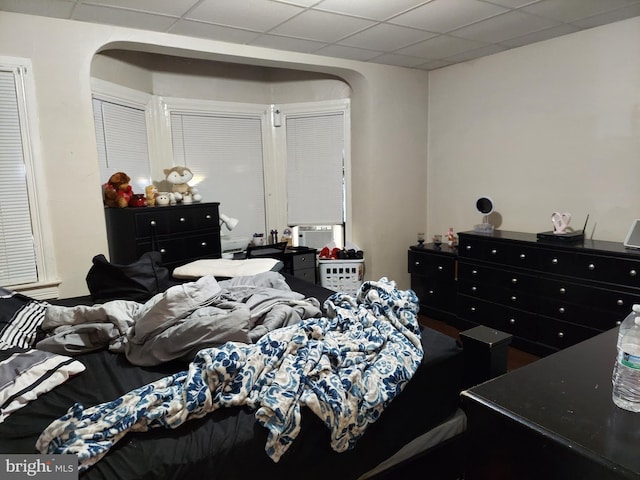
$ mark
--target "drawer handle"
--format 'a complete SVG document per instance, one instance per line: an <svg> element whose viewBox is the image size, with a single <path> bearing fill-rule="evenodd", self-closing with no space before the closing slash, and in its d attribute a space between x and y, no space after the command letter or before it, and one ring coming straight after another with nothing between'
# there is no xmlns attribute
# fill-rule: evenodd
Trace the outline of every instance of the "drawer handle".
<svg viewBox="0 0 640 480"><path fill-rule="evenodd" d="M624 301L622 299L618 299L616 303L619 307L620 306L624 305Z"/></svg>
<svg viewBox="0 0 640 480"><path fill-rule="evenodd" d="M518 283L518 279L516 278L512 278L511 282L512 284L516 284Z"/></svg>
<svg viewBox="0 0 640 480"><path fill-rule="evenodd" d="M163 248L161 248L160 251L161 254L165 254L166 252L167 251Z"/></svg>
<svg viewBox="0 0 640 480"><path fill-rule="evenodd" d="M157 225L156 224L156 222L157 221L154 220L150 221L150 225L153 226Z"/></svg>
<svg viewBox="0 0 640 480"><path fill-rule="evenodd" d="M207 242L202 242L201 245L202 247L206 247L207 246Z"/></svg>
<svg viewBox="0 0 640 480"><path fill-rule="evenodd" d="M179 221L182 223L184 223L186 221L184 217L180 217Z"/></svg>
<svg viewBox="0 0 640 480"><path fill-rule="evenodd" d="M430 290L428 291L429 295L433 295L434 293L434 291L432 290Z"/></svg>
<svg viewBox="0 0 640 480"><path fill-rule="evenodd" d="M438 266L438 270L441 271L445 269L441 266Z"/></svg>
<svg viewBox="0 0 640 480"><path fill-rule="evenodd" d="M472 286L471 289L472 292L476 292L477 291L477 287L476 286Z"/></svg>
<svg viewBox="0 0 640 480"><path fill-rule="evenodd" d="M477 275L478 273L478 271L476 270L472 270L472 275Z"/></svg>
<svg viewBox="0 0 640 480"><path fill-rule="evenodd" d="M511 299L512 302L517 302L517 298L516 296L512 296Z"/></svg>
<svg viewBox="0 0 640 480"><path fill-rule="evenodd" d="M629 273L629 274L631 277L635 277L637 275L637 271L635 270L631 270Z"/></svg>
<svg viewBox="0 0 640 480"><path fill-rule="evenodd" d="M560 314L564 314L565 313L565 309L564 307L560 307L558 310L558 311Z"/></svg>
<svg viewBox="0 0 640 480"><path fill-rule="evenodd" d="M470 310L473 314L474 313L476 312L476 307L471 307Z"/></svg>
<svg viewBox="0 0 640 480"><path fill-rule="evenodd" d="M212 218L210 214L208 214L204 217L208 220Z"/></svg>
<svg viewBox="0 0 640 480"><path fill-rule="evenodd" d="M511 325L515 325L516 321L514 318L511 318L509 321L509 322Z"/></svg>
<svg viewBox="0 0 640 480"><path fill-rule="evenodd" d="M420 266L420 261L415 261L414 265L416 266Z"/></svg>
<svg viewBox="0 0 640 480"><path fill-rule="evenodd" d="M561 294L565 294L566 293L566 289L563 287L562 286L559 290L559 291Z"/></svg>
<svg viewBox="0 0 640 480"><path fill-rule="evenodd" d="M491 252L492 255L496 255L497 254L497 250L496 249L492 249Z"/></svg>
<svg viewBox="0 0 640 480"><path fill-rule="evenodd" d="M526 258L526 254L522 253L521 255L520 253L520 259L523 260Z"/></svg>
<svg viewBox="0 0 640 480"><path fill-rule="evenodd" d="M559 331L557 335L560 339L564 338L564 334L561 330L560 333Z"/></svg>
<svg viewBox="0 0 640 480"><path fill-rule="evenodd" d="M595 268L595 264L589 264L587 268L589 268L587 269L591 271L595 270L596 266Z"/></svg>
<svg viewBox="0 0 640 480"><path fill-rule="evenodd" d="M557 265L559 262L560 261L556 258L554 258L551 263L554 265Z"/></svg>
<svg viewBox="0 0 640 480"><path fill-rule="evenodd" d="M468 251L471 250L471 245L468 245L464 248Z"/></svg>

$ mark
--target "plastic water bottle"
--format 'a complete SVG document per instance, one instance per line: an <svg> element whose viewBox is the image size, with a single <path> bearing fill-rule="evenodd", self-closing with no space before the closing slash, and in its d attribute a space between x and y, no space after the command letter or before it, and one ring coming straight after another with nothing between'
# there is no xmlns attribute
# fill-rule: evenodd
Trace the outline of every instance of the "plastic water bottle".
<svg viewBox="0 0 640 480"><path fill-rule="evenodd" d="M620 325L617 346L617 357L612 376L613 390L612 394L613 402L620 408L634 412L640 412L640 305L635 303L631 312Z"/></svg>

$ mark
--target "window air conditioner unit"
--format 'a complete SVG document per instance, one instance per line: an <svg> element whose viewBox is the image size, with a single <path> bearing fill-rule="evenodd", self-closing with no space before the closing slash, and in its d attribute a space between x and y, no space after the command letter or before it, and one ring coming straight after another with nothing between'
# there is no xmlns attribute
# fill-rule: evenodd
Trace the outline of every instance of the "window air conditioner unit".
<svg viewBox="0 0 640 480"><path fill-rule="evenodd" d="M298 226L298 246L304 246L320 250L325 246L335 241L334 238L333 226Z"/></svg>

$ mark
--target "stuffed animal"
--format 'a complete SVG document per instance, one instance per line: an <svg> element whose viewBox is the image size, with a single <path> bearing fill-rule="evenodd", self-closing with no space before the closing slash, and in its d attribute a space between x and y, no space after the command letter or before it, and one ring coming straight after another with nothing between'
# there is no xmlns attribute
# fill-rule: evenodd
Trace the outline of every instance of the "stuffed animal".
<svg viewBox="0 0 640 480"><path fill-rule="evenodd" d="M110 207L116 207L123 208L127 207L133 193L132 187L129 185L130 178L125 172L117 172L112 175L107 183L103 187L103 197L105 206Z"/></svg>
<svg viewBox="0 0 640 480"><path fill-rule="evenodd" d="M188 182L193 178L193 174L189 168L180 166L176 166L169 169L164 169L164 173L167 181L172 185L172 191L174 194L176 201L181 202L185 194L191 194L191 201L199 202L202 198L195 187L189 187Z"/></svg>
<svg viewBox="0 0 640 480"><path fill-rule="evenodd" d="M148 207L149 206L154 206L156 203L156 198L158 194L158 192L157 188L153 185L150 185L145 188L145 195Z"/></svg>

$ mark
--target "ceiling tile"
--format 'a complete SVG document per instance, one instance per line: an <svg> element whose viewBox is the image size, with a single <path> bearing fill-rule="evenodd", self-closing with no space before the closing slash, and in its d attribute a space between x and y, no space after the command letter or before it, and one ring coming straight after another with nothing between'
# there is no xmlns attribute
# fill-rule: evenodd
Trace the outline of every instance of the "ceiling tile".
<svg viewBox="0 0 640 480"><path fill-rule="evenodd" d="M558 25L558 22L553 20L523 13L520 11L514 11L456 30L453 34L463 38L490 43L497 43Z"/></svg>
<svg viewBox="0 0 640 480"><path fill-rule="evenodd" d="M89 5L95 5L119 7L153 13L157 13L180 17L196 4L199 0L89 0L82 3Z"/></svg>
<svg viewBox="0 0 640 480"><path fill-rule="evenodd" d="M623 20L632 17L640 15L640 3L625 7L624 7L608 12L588 17L572 22L573 24L583 28L589 28Z"/></svg>
<svg viewBox="0 0 640 480"><path fill-rule="evenodd" d="M301 7L264 0L204 0L188 13L185 18L229 26L241 26L246 29L256 30L261 32L269 30L290 18L304 11Z"/></svg>
<svg viewBox="0 0 640 480"><path fill-rule="evenodd" d="M4 11L18 13L47 16L57 18L64 18L69 19L75 6L76 1L56 0L33 0L29 1L19 0L0 0L0 11Z"/></svg>
<svg viewBox="0 0 640 480"><path fill-rule="evenodd" d="M424 63L425 59L423 58L414 57L395 54L391 53L387 53L375 58L375 62L384 64L389 65L405 67L411 68Z"/></svg>
<svg viewBox="0 0 640 480"><path fill-rule="evenodd" d="M94 22L127 27L166 32L176 20L176 18L167 16L156 15L148 13L142 13L128 10L82 4L78 4L73 12L73 19L89 22Z"/></svg>
<svg viewBox="0 0 640 480"><path fill-rule="evenodd" d="M383 52L369 50L333 44L320 49L313 53L325 56L342 58L346 59L362 61L368 61L382 54Z"/></svg>
<svg viewBox="0 0 640 480"><path fill-rule="evenodd" d="M287 37L267 34L261 35L251 42L251 45L282 50L287 50L306 53L314 52L327 45L325 43Z"/></svg>
<svg viewBox="0 0 640 480"><path fill-rule="evenodd" d="M169 29L169 33L210 39L234 43L247 44L256 38L259 34L252 31L237 29L206 23L187 20L179 20Z"/></svg>
<svg viewBox="0 0 640 480"><path fill-rule="evenodd" d="M638 2L634 0L546 0L530 6L523 7L523 11L565 22L572 22L576 20L598 14L621 7L628 6Z"/></svg>
<svg viewBox="0 0 640 480"><path fill-rule="evenodd" d="M399 14L409 9L425 3L428 0L396 0L392 1L386 0L325 0L313 7L317 9L346 14L377 20L384 20L388 18Z"/></svg>
<svg viewBox="0 0 640 480"><path fill-rule="evenodd" d="M489 45L477 49L473 49L445 58L445 60L454 63L458 63L490 55L504 51L509 48L498 45Z"/></svg>
<svg viewBox="0 0 640 480"><path fill-rule="evenodd" d="M448 57L473 49L484 47L486 43L463 39L444 35L439 36L399 50L395 53L429 59L440 59Z"/></svg>
<svg viewBox="0 0 640 480"><path fill-rule="evenodd" d="M344 45L388 51L392 51L427 39L437 35L436 34L410 28L387 24L380 24L338 42Z"/></svg>
<svg viewBox="0 0 640 480"><path fill-rule="evenodd" d="M568 24L561 24L561 25L522 36L500 42L500 44L510 48L514 48L532 43L546 40L575 32L580 30L579 28Z"/></svg>
<svg viewBox="0 0 640 480"><path fill-rule="evenodd" d="M398 16L389 21L393 23L403 25L439 33L445 33L460 27L509 11L502 7L475 0L435 0L409 12Z"/></svg>
<svg viewBox="0 0 640 480"><path fill-rule="evenodd" d="M545 0L487 0L491 3L510 8L518 8L527 5L537 3Z"/></svg>
<svg viewBox="0 0 640 480"><path fill-rule="evenodd" d="M273 0L279 3L283 3L288 4L304 7L310 7L315 4L319 3L319 0Z"/></svg>
<svg viewBox="0 0 640 480"><path fill-rule="evenodd" d="M274 29L271 33L274 33L330 43L334 42L346 36L357 32L375 24L370 21L361 19L318 11L305 11L305 12L288 21Z"/></svg>
<svg viewBox="0 0 640 480"><path fill-rule="evenodd" d="M435 61L430 61L426 63L418 65L415 68L423 70L433 70L447 66L452 65L452 62L447 61L443 60L433 60Z"/></svg>

